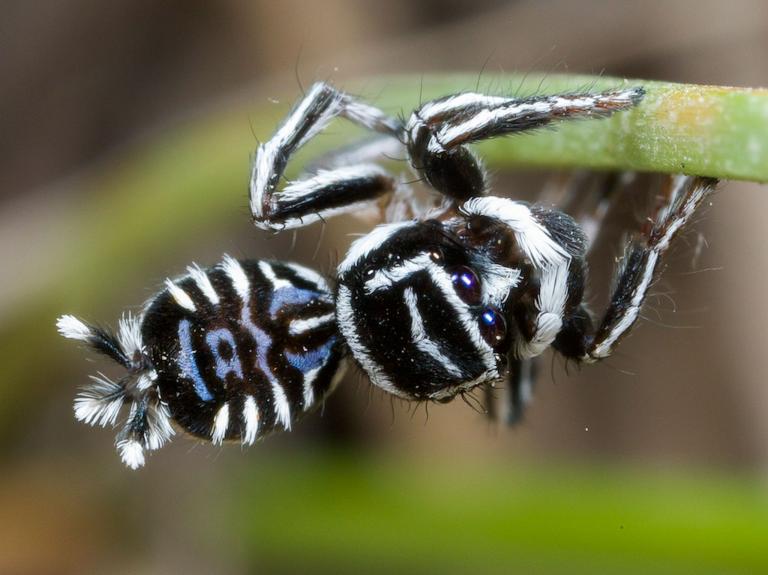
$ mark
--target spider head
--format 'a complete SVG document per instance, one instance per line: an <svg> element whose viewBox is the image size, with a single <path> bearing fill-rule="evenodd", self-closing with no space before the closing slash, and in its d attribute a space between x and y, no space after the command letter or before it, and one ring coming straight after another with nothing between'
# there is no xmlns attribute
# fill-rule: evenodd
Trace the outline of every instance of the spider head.
<svg viewBox="0 0 768 575"><path fill-rule="evenodd" d="M509 227L500 220L482 215L457 213L445 221L427 220L382 225L354 243L339 269L337 293L337 315L339 326L353 355L373 383L391 393L409 399L446 401L479 385L500 380L506 373L508 355L521 337L518 318L521 308L529 303L531 286L537 279L535 264L527 258Z"/></svg>

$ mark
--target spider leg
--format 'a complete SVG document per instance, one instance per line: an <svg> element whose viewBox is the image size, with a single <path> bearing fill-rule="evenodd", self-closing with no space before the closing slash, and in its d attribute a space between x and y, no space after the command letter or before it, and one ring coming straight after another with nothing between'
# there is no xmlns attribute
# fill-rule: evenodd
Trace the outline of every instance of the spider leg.
<svg viewBox="0 0 768 575"><path fill-rule="evenodd" d="M513 426L521 422L523 418L525 410L532 400L533 389L536 378L537 366L534 358L527 359L512 359L510 362L510 369L507 381L506 410L504 421L508 426Z"/></svg>
<svg viewBox="0 0 768 575"><path fill-rule="evenodd" d="M260 228L278 230L301 226L338 213L349 211L397 189L397 180L380 167L370 163L363 156L363 161L354 165L341 165L341 160L349 161L350 157L327 158L329 169L320 169L314 174L289 183L279 192L278 187L290 157L308 141L326 127L333 118L341 116L367 129L381 133L396 141L401 131L400 123L377 108L361 102L325 83L316 83L295 107L270 140L260 145L256 151L250 182L250 207L255 224ZM377 142L379 153L382 147Z"/></svg>
<svg viewBox="0 0 768 575"><path fill-rule="evenodd" d="M350 144L323 154L309 163L305 169L305 173L311 174L321 170L335 169L346 166L384 160L405 161L405 150L402 143L389 135L378 134L371 137L361 139Z"/></svg>
<svg viewBox="0 0 768 575"><path fill-rule="evenodd" d="M537 363L535 358L521 359L509 357L509 369L500 402L495 393L497 388L489 384L484 386L484 400L487 416L492 421L502 421L508 426L514 426L522 421L525 410L531 402L533 395L533 389L537 375ZM499 409L498 403L501 403L501 409Z"/></svg>
<svg viewBox="0 0 768 575"><path fill-rule="evenodd" d="M405 149L402 142L386 135L377 135L351 144L323 155L309 164L305 170L308 175L322 170L335 169L350 165L369 163L375 161L406 162ZM402 174L394 192L381 208L381 215L384 222L395 222L410 219L422 219L435 205L434 201L429 202L419 199L414 193L413 189L406 181ZM364 215L369 212L359 212Z"/></svg>
<svg viewBox="0 0 768 575"><path fill-rule="evenodd" d="M312 177L290 183L280 193L276 193L264 204L260 213L253 210L255 224L262 229L281 230L299 227L340 214L364 208L372 201L384 195L396 192L398 188L398 180L383 169L373 164L365 164L330 170L322 170Z"/></svg>
<svg viewBox="0 0 768 575"><path fill-rule="evenodd" d="M497 399L495 393L496 389L495 385L487 384L482 387L484 410L485 408L485 414L489 421L494 422L498 420Z"/></svg>
<svg viewBox="0 0 768 575"><path fill-rule="evenodd" d="M145 461L144 450L157 450L173 435L174 431L170 423L170 416L166 407L155 397L151 397L147 392L137 397L132 404L128 418L116 439L116 446L123 462L133 470L144 465Z"/></svg>
<svg viewBox="0 0 768 575"><path fill-rule="evenodd" d="M587 254L590 253L601 231L607 215L612 206L620 196L620 192L632 181L634 174L630 172L605 174L598 183L582 215L578 220L587 238Z"/></svg>
<svg viewBox="0 0 768 575"><path fill-rule="evenodd" d="M473 93L464 93L426 103L412 114L405 128L406 143L412 164L436 190L454 199L463 200L484 194L486 186L485 177L479 160L465 145L487 139L543 127L557 120L606 117L618 111L629 109L642 99L644 91L641 87L610 90L604 92L532 97L523 99L494 97Z"/></svg>
<svg viewBox="0 0 768 575"><path fill-rule="evenodd" d="M486 107L472 105L459 108L435 130L429 143L435 151L448 150L461 145L532 129L539 128L558 120L582 118L589 117L596 118L609 116L618 111L629 109L638 103L644 94L643 88L628 88L607 91L600 93L589 93L565 95L541 96L522 99L508 99L503 102L495 102Z"/></svg>
<svg viewBox="0 0 768 575"><path fill-rule="evenodd" d="M134 316L126 315L120 321L118 333L85 323L73 316L65 315L58 319L57 326L60 334L68 338L82 341L95 350L109 357L127 369L128 373L116 382L100 373L96 376L91 376L91 383L81 389L74 402L75 418L90 425L109 426L114 425L124 404L130 403L130 413L116 439L116 446L124 463L133 469L144 466L144 449L154 450L159 448L174 435L167 406L161 401L154 386L156 374L144 349L141 332L141 321Z"/></svg>
<svg viewBox="0 0 768 575"><path fill-rule="evenodd" d="M566 183L562 199L558 203L558 209L573 216L576 220L585 234L586 238L586 253L589 254L599 235L609 211L627 187L634 179L636 174L632 172L610 173L577 172L570 177Z"/></svg>
<svg viewBox="0 0 768 575"><path fill-rule="evenodd" d="M579 307L566 322L554 345L563 355L590 363L610 356L620 341L631 329L637 320L649 288L661 269L661 257L668 249L672 240L690 220L695 211L703 202L716 185L717 181L710 178L683 176L671 178L664 203L660 205L656 215L639 235L630 242L621 263L611 300L596 329L592 325L591 317L583 306Z"/></svg>

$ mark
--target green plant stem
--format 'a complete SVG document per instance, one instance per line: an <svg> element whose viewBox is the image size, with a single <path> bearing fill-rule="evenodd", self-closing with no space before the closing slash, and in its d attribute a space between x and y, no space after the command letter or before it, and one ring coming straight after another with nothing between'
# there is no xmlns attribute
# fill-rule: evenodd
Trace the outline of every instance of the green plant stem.
<svg viewBox="0 0 768 575"><path fill-rule="evenodd" d="M582 76L553 75L530 77L523 80L515 76L491 76L480 82L493 87L492 92L498 94L513 93L522 95L608 89L624 85L642 85L647 91L642 103L630 112L618 114L605 121L565 122L555 130L541 130L523 137L500 138L480 145L480 151L491 166L531 168L582 168L695 174L723 179L738 179L768 182L768 90L705 86ZM424 77L422 100L464 89L474 89L475 80L464 75ZM407 100L406 105L414 105L419 99L402 97L404 93L412 96L414 79L410 77L378 79L383 104Z"/></svg>

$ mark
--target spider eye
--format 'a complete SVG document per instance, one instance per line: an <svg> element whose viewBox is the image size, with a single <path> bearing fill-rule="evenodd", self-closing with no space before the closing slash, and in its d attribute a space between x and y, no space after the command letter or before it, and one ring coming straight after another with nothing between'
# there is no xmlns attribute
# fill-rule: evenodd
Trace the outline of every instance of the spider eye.
<svg viewBox="0 0 768 575"><path fill-rule="evenodd" d="M436 247L430 250L429 257L434 263L442 265L444 262L444 255L442 249L438 247Z"/></svg>
<svg viewBox="0 0 768 575"><path fill-rule="evenodd" d="M461 299L466 303L471 305L475 305L479 303L481 299L481 293L480 280L472 269L466 266L459 266L450 270L451 279L455 290Z"/></svg>
<svg viewBox="0 0 768 575"><path fill-rule="evenodd" d="M489 307L484 310L480 316L480 331L482 336L490 346L495 348L503 343L506 337L507 329L506 322L501 314L496 309Z"/></svg>

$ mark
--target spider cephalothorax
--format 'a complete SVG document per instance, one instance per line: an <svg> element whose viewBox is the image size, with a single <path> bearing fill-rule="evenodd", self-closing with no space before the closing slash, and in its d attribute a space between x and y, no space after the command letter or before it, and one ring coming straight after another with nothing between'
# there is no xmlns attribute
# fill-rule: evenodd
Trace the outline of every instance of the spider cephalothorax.
<svg viewBox="0 0 768 575"><path fill-rule="evenodd" d="M447 399L479 385L494 382L506 375L507 355L515 359L533 358L551 344L561 329L563 318L580 303L583 290L582 268L586 238L571 218L558 212L528 206L502 198L488 197L466 202L446 219L394 223L378 227L376 233L355 242L339 268L337 299L339 327L358 363L364 368L373 383L391 393L410 399Z"/></svg>
<svg viewBox="0 0 768 575"><path fill-rule="evenodd" d="M510 420L518 420L530 386L533 360L550 346L570 359L589 363L607 357L636 320L663 253L715 184L714 180L681 176L670 179L651 221L628 245L608 308L596 324L583 304L587 254L600 216L611 197L608 189L593 201L598 215L588 214L580 223L557 209L490 195L486 175L468 143L536 128L560 119L602 117L633 108L643 97L642 87L521 99L462 92L423 104L404 123L326 84L315 83L269 140L257 148L251 177L250 204L254 223L260 228L280 231L380 203L389 220L353 243L336 272L332 287L317 273L298 264L225 258L221 264L204 270L194 266L150 300L139 317L124 317L117 335L65 315L57 323L62 335L83 341L121 364L129 373L116 382L101 375L75 399L76 418L92 424L114 424L124 403L130 403L130 412L116 440L123 461L133 468L144 464L144 449L158 449L173 433L172 422L193 435L219 443L227 439L249 444L278 427L288 429L298 416L322 401L341 377L344 356L350 356L376 386L404 399L445 401L479 386L507 382L511 403ZM290 156L338 115L380 134L376 138L319 159L306 176L277 189ZM404 179L371 162L402 153L438 201L420 201Z"/></svg>

